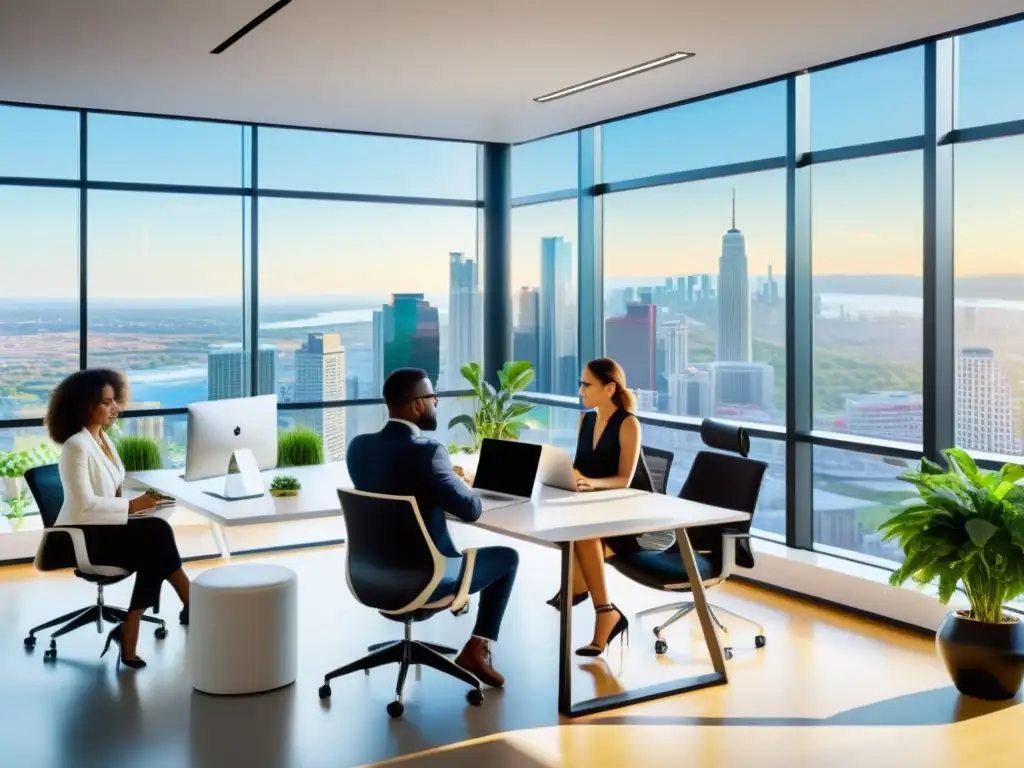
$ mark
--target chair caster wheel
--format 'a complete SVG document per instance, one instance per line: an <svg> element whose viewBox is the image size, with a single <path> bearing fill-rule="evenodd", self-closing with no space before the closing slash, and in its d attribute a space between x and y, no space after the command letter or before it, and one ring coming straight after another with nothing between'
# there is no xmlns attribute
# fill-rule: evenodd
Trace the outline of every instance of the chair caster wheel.
<svg viewBox="0 0 1024 768"><path fill-rule="evenodd" d="M29 649L35 648L36 643L36 638L33 636L27 636L24 640L24 646Z"/></svg>
<svg viewBox="0 0 1024 768"><path fill-rule="evenodd" d="M327 684L325 684L320 687L318 691L320 699L328 699L331 695L331 687Z"/></svg>
<svg viewBox="0 0 1024 768"><path fill-rule="evenodd" d="M466 696L468 703L474 706L479 706L483 703L484 697L483 690L474 688L468 691Z"/></svg>
<svg viewBox="0 0 1024 768"><path fill-rule="evenodd" d="M733 650L734 649L730 648L723 649L724 658L727 660L731 660L733 657Z"/></svg>
<svg viewBox="0 0 1024 768"><path fill-rule="evenodd" d="M759 635L755 637L755 647L760 649L766 647L766 637L763 635Z"/></svg>
<svg viewBox="0 0 1024 768"><path fill-rule="evenodd" d="M392 701L387 706L387 712L391 718L396 718L401 717L404 711L404 705L399 701Z"/></svg>
<svg viewBox="0 0 1024 768"><path fill-rule="evenodd" d="M665 654L668 649L668 642L662 639L658 639L655 644L655 648L656 654L661 655Z"/></svg>
<svg viewBox="0 0 1024 768"><path fill-rule="evenodd" d="M163 640L167 637L168 633L166 627L158 627L154 633L155 638L159 640Z"/></svg>
<svg viewBox="0 0 1024 768"><path fill-rule="evenodd" d="M49 648L44 654L44 662L52 662L56 660L57 656L57 652L55 648Z"/></svg>

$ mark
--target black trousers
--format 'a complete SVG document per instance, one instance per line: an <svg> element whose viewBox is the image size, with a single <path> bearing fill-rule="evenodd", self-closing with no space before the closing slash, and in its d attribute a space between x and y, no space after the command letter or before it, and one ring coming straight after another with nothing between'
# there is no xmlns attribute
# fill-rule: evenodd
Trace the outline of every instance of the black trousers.
<svg viewBox="0 0 1024 768"><path fill-rule="evenodd" d="M183 566L171 527L165 520L155 517L129 518L127 525L111 525L79 526L85 536L88 554L92 564L114 566L128 570L136 574L129 610L141 610L157 607L163 581Z"/></svg>

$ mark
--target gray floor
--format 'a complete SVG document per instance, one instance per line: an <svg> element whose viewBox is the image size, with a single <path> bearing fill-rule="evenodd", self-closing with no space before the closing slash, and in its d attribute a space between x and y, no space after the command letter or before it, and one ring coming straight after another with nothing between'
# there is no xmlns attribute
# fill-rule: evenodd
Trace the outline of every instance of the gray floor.
<svg viewBox="0 0 1024 768"><path fill-rule="evenodd" d="M300 663L297 683L273 693L240 697L212 697L192 691L187 680L187 630L172 623L168 638L159 642L144 628L138 653L150 663L144 671L115 670L113 652L101 661L102 636L87 628L60 639L57 663L43 664L44 638L32 654L24 650L21 639L31 626L90 602L94 594L89 584L63 576L0 580L0 712L4 722L0 764L11 768L59 766L354 766L505 731L556 724L557 613L542 603L556 588L557 554L518 544L523 561L494 662L507 678L505 691L488 691L483 707L468 706L465 685L427 669L407 683L405 717L392 721L383 710L393 694L397 668L387 667L334 681L332 698L323 703L316 694L325 672L363 655L367 644L400 637L401 627L356 604L344 580L343 547L270 555L260 558L292 567L299 576ZM607 660L577 667L574 676L576 700L711 669L697 633L685 621L672 630L673 647L667 657L655 658L648 625L634 627L631 650L610 653ZM445 613L416 626L414 637L460 647L472 628L473 616L457 618ZM633 611L666 601L657 594L612 578L614 597ZM590 607L576 608L575 645L589 641L593 618ZM463 546L500 543L484 533L460 536ZM164 596L164 617L177 617L178 604L168 586ZM107 597L110 604L125 605L129 588L121 584ZM736 634L737 657L755 654L745 634ZM197 563L187 568L193 575L210 565Z"/></svg>

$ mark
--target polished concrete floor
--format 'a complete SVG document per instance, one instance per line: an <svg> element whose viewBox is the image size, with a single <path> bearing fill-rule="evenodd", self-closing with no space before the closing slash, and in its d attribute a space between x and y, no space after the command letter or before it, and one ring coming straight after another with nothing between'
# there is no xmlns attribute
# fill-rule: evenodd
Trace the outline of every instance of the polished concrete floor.
<svg viewBox="0 0 1024 768"><path fill-rule="evenodd" d="M557 585L557 554L523 545L520 574L494 661L507 678L505 691L489 691L482 707L468 706L463 685L428 669L407 684L405 717L392 721L383 710L393 694L395 668L385 668L335 681L332 698L324 703L316 695L324 672L362 655L367 644L397 637L401 627L356 604L345 586L343 546L260 556L295 569L299 579L300 663L295 685L259 696L213 697L193 692L187 682L187 631L174 625L163 642L144 631L139 652L150 664L145 670L115 672L112 656L100 660L102 637L86 628L61 639L57 663L43 664L44 641L30 654L21 645L26 628L92 600L92 588L68 575L38 575L29 567L0 568L0 710L3 714L0 766L35 768L51 766L357 766L393 759L412 768L488 763L489 768L573 765L1003 765L1024 721L1024 707L963 701L954 694L929 639L747 587L730 585L711 594L716 602L764 621L769 647L755 651L751 631L735 626L729 685L562 724L556 712L557 613L543 604ZM631 648L574 670L576 699L711 670L707 654L693 619L669 629L670 653L660 658L653 653L649 622L633 627ZM459 646L471 630L472 618L443 614L415 627L418 638ZM663 597L611 575L614 601L633 612L666 601ZM594 613L581 605L574 620L577 644L588 641ZM461 530L460 542L466 546L497 543L497 537ZM110 589L109 604L125 604L128 587ZM167 587L164 615L177 617L176 599ZM192 575L224 563L207 561L186 567Z"/></svg>

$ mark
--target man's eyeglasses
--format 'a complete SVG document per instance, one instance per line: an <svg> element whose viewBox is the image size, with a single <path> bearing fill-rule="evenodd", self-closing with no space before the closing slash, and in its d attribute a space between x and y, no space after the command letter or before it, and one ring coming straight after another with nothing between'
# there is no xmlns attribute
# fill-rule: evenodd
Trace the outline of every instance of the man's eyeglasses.
<svg viewBox="0 0 1024 768"><path fill-rule="evenodd" d="M436 406L439 402L439 398L437 394L432 393L427 395L413 396L406 401L410 403L420 400L434 400Z"/></svg>

